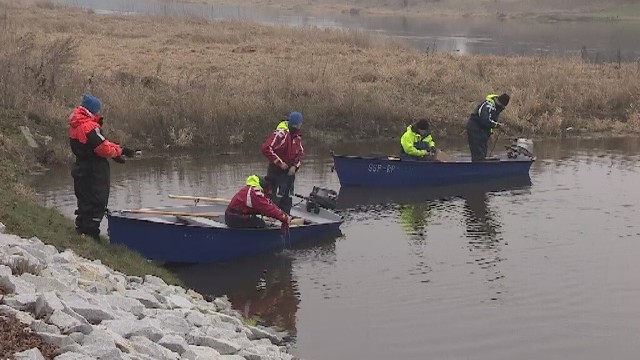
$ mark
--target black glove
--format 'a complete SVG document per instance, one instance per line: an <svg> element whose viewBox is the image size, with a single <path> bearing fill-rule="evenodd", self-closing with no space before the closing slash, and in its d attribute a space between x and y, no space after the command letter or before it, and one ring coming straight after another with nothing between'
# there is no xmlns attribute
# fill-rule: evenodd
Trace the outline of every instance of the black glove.
<svg viewBox="0 0 640 360"><path fill-rule="evenodd" d="M121 156L113 158L114 161L118 163L123 164L126 162L124 158Z"/></svg>
<svg viewBox="0 0 640 360"><path fill-rule="evenodd" d="M122 147L122 155L124 155L126 157L131 158L135 156L136 152L136 151L127 147Z"/></svg>

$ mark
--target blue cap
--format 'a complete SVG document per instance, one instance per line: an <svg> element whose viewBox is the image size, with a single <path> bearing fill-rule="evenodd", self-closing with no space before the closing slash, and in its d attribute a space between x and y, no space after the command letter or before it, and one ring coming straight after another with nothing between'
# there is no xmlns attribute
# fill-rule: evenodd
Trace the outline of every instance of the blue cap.
<svg viewBox="0 0 640 360"><path fill-rule="evenodd" d="M290 126L297 126L301 125L303 121L303 117L301 113L299 112L293 111L295 112L291 112L288 117L288 122Z"/></svg>
<svg viewBox="0 0 640 360"><path fill-rule="evenodd" d="M92 114L96 114L100 112L101 106L101 101L97 98L89 94L85 94L82 101L81 106L85 108L91 112Z"/></svg>

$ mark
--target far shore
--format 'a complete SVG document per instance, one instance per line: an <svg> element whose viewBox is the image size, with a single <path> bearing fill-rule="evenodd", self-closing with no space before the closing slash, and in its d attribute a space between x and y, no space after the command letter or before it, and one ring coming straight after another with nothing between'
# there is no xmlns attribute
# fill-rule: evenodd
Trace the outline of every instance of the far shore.
<svg viewBox="0 0 640 360"><path fill-rule="evenodd" d="M105 130L113 139L145 149L183 148L204 149L214 146L241 145L263 137L283 115L295 109L305 115L305 135L327 143L356 139L391 138L400 134L415 117L428 117L437 136L463 136L468 114L491 92L509 92L513 100L501 118L510 125L508 134L529 137L562 136L584 133L640 133L640 67L635 63L594 64L583 60L579 54L563 56L497 56L427 53L364 31L270 26L240 20L220 21L173 17L101 15L82 9L55 6L37 1L14 2L0 1L7 14L0 41L4 65L0 80L11 91L0 92L2 102L0 131L20 135L19 125L28 125L39 141L50 135L45 152L38 157L42 163L68 161L67 117L84 92L92 92L104 101Z"/></svg>
<svg viewBox="0 0 640 360"><path fill-rule="evenodd" d="M605 3L600 5L566 6L540 6L524 0L507 3L493 1L451 0L424 2L407 1L405 6L405 2L401 0L389 1L365 0L342 1L336 0L186 0L176 0L183 3L201 3L213 5L238 6L249 8L263 8L286 12L323 16L362 16L366 17L399 16L411 18L440 18L459 19L483 17L501 20L535 19L541 21L640 21L640 4L629 4Z"/></svg>

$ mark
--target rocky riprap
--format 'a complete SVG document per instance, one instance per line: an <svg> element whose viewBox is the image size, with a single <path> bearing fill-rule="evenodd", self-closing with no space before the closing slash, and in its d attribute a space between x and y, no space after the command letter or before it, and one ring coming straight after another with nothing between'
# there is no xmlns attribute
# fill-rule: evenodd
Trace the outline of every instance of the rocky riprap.
<svg viewBox="0 0 640 360"><path fill-rule="evenodd" d="M74 360L93 359L170 360L182 359L235 360L249 360L294 359L282 342L283 335L267 328L246 325L241 317L224 297L206 301L199 293L176 286L168 285L160 278L148 275L143 277L128 276L102 265L99 260L92 261L79 257L69 250L59 253L53 246L45 244L37 238L24 239L14 235L0 234L0 303L0 323L14 331L7 344L0 344L0 349L7 349L0 358ZM19 335L20 323L23 329Z"/></svg>

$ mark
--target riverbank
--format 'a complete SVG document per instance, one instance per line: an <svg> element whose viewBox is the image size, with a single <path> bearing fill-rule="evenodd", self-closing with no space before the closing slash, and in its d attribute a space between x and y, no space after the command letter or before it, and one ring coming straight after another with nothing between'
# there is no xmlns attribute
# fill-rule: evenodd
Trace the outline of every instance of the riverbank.
<svg viewBox="0 0 640 360"><path fill-rule="evenodd" d="M195 360L216 359L221 360L244 359L293 359L284 345L283 335L262 327L246 325L243 318L233 309L226 298L207 299L194 291L166 284L162 279L151 275L129 276L109 268L98 261L90 261L78 256L72 251L60 252L36 238L26 239L0 232L0 327L3 331L0 341L1 358L32 359L81 359L191 359Z"/></svg>
<svg viewBox="0 0 640 360"><path fill-rule="evenodd" d="M305 135L328 141L338 141L349 138L376 138L401 133L410 117L429 116L437 136L463 134L467 116L488 92L509 92L513 99L502 118L510 125L510 133L526 136L562 136L567 128L589 132L636 133L640 131L640 68L637 63L595 64L583 62L579 55L564 57L532 56L528 57L466 56L438 53L422 53L412 48L358 31L264 26L244 21L211 22L198 19L163 18L144 16L106 16L71 8L35 6L5 2L6 15L1 38L5 65L0 75L10 91L2 92L2 104L16 114L16 123L45 128L41 136L51 136L46 157L60 161L69 160L65 132L45 130L66 128L66 118L84 91L92 91L104 100L105 128L109 135L123 143L148 149L159 148L226 146L264 137L282 115L296 108L305 114Z"/></svg>

